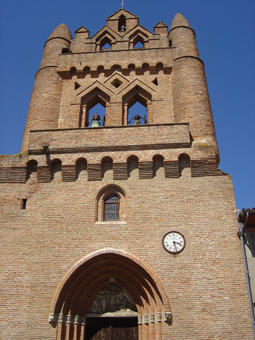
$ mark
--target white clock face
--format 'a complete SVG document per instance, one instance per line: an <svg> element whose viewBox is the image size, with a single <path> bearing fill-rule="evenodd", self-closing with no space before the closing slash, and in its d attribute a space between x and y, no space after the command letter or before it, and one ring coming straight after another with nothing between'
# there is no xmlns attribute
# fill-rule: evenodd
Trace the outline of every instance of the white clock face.
<svg viewBox="0 0 255 340"><path fill-rule="evenodd" d="M166 234L163 239L163 245L166 251L167 251L174 254L179 253L185 248L185 240L183 236L178 232L173 231Z"/></svg>

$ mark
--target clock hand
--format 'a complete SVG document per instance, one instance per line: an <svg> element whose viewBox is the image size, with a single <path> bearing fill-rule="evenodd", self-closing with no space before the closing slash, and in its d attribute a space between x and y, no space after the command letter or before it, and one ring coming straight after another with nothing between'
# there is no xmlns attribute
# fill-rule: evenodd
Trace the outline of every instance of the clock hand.
<svg viewBox="0 0 255 340"><path fill-rule="evenodd" d="M175 247L176 251L178 251L176 245L177 242L173 241L173 243Z"/></svg>

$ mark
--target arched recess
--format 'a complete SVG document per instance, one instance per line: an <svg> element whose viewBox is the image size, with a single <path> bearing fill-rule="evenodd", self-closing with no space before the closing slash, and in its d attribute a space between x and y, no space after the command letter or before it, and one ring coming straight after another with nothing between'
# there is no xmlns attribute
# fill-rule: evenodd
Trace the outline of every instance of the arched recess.
<svg viewBox="0 0 255 340"><path fill-rule="evenodd" d="M107 117L109 109L110 109L110 98L109 94L108 94L98 87L96 85L96 87L81 98L81 109L79 126L82 127L87 127L89 126L89 122L94 114L98 113L97 112L89 111L98 104L101 104L105 109L104 115ZM101 114L101 119L103 119L103 117ZM102 121L100 124L102 125Z"/></svg>
<svg viewBox="0 0 255 340"><path fill-rule="evenodd" d="M164 170L164 157L161 155L154 155L153 158L153 177L159 177L157 178L161 179L165 177Z"/></svg>
<svg viewBox="0 0 255 340"><path fill-rule="evenodd" d="M27 163L27 169L26 180L28 180L32 177L34 173L37 173L37 168L38 164L36 160L29 160Z"/></svg>
<svg viewBox="0 0 255 340"><path fill-rule="evenodd" d="M113 175L113 161L111 157L107 156L101 160L101 177L104 178L108 179L112 179Z"/></svg>
<svg viewBox="0 0 255 340"><path fill-rule="evenodd" d="M51 168L51 180L57 179L58 180L62 181L62 164L61 160L56 158L57 159L53 159L50 166Z"/></svg>
<svg viewBox="0 0 255 340"><path fill-rule="evenodd" d="M127 162L128 178L133 177L136 179L139 179L139 173L138 164L139 160L137 156L133 155L132 155L128 157Z"/></svg>
<svg viewBox="0 0 255 340"><path fill-rule="evenodd" d="M181 176L185 174L190 175L190 156L188 154L182 153L184 154L180 154L178 158L179 166L179 175Z"/></svg>
<svg viewBox="0 0 255 340"><path fill-rule="evenodd" d="M87 160L84 158L81 157L76 160L76 180L79 179L81 179L83 177L87 177Z"/></svg>
<svg viewBox="0 0 255 340"><path fill-rule="evenodd" d="M107 185L100 189L100 190L97 195L96 200L96 220L97 222L101 222L105 220L104 217L104 207L105 199L110 195L114 195L118 197L119 201L119 212L118 221L123 222L125 221L126 213L126 193L120 186L111 184Z"/></svg>
<svg viewBox="0 0 255 340"><path fill-rule="evenodd" d="M128 67L128 73L130 76L134 76L136 73L136 69L135 64L129 64Z"/></svg>
<svg viewBox="0 0 255 340"><path fill-rule="evenodd" d="M54 295L51 305L51 313L49 317L49 322L57 328L57 339L61 340L63 339L68 340L75 339L79 340L84 339L86 324L86 317L89 317L88 312L92 302L100 291L112 282L123 289L131 298L135 305L138 315L138 340L157 340L162 339L162 323L166 322L171 325L172 317L169 301L163 286L158 276L142 261L132 254L125 251L113 249L102 249L83 258L74 265L64 277L58 287Z"/></svg>
<svg viewBox="0 0 255 340"><path fill-rule="evenodd" d="M129 110L132 106L138 102L146 108L146 119L149 124L151 121L151 116L152 106L151 108L152 100L152 91L148 91L149 88L145 87L142 83L140 85L137 81L128 86L123 93L123 111L124 115L123 120L125 125L127 125L129 121L133 118L129 114ZM142 123L144 123L143 120Z"/></svg>

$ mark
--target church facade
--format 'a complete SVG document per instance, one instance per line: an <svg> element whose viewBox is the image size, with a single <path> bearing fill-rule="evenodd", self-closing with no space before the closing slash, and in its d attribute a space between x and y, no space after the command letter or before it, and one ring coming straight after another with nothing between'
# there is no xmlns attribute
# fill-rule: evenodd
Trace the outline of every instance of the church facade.
<svg viewBox="0 0 255 340"><path fill-rule="evenodd" d="M199 57L194 31L182 14L175 15L170 28L161 21L154 26L154 33L140 25L138 17L122 8L106 20L106 25L92 37L85 27L77 28L74 39L67 26L62 24L55 29L46 42L40 68L36 75L20 154L1 157L0 175L1 215L1 339L109 340L230 339L252 339L252 330L240 242L237 236L238 227L235 212L235 202L231 177L218 168L219 155L203 63ZM132 107L138 102L146 109L145 114L137 112L132 116ZM98 106L104 111L96 112Z"/></svg>

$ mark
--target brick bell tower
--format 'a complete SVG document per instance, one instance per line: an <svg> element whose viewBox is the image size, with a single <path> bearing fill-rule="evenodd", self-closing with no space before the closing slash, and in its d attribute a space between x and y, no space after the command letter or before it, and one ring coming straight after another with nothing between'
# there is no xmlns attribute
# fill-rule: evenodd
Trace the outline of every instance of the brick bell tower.
<svg viewBox="0 0 255 340"><path fill-rule="evenodd" d="M153 33L139 24L138 17L122 8L106 20L106 25L92 37L84 26L76 30L74 40L66 24L59 25L46 41L40 68L36 75L20 154L2 157L0 171L2 205L1 210L2 240L4 247L2 290L5 324L0 331L4 338L19 339L96 340L222 339L251 339L252 335L240 244L236 234L238 228L235 215L235 204L231 177L218 169L219 155L203 63L199 57L194 31L182 14L175 15L170 28L161 22L155 25ZM132 113L132 108L138 101L146 110L146 114ZM104 111L96 112L99 103Z"/></svg>

